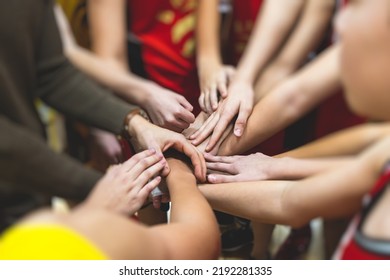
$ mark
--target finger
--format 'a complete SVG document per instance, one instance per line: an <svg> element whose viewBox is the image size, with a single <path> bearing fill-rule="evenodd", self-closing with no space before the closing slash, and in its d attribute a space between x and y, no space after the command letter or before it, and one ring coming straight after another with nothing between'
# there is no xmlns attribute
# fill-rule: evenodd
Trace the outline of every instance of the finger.
<svg viewBox="0 0 390 280"><path fill-rule="evenodd" d="M133 188L138 192L139 190L140 189L147 184L147 182L156 176L164 169L167 164L166 160L164 158L157 163L144 170L139 176L135 178L134 182L138 187Z"/></svg>
<svg viewBox="0 0 390 280"><path fill-rule="evenodd" d="M245 108L240 107L240 110L237 119L235 123L234 129L234 133L237 137L241 137L246 127L247 121L251 113L251 109L249 108L243 107Z"/></svg>
<svg viewBox="0 0 390 280"><path fill-rule="evenodd" d="M217 163L211 162L206 162L206 166L208 170L212 171L221 172L227 173L232 175L236 175L236 173L234 172L232 164L216 162Z"/></svg>
<svg viewBox="0 0 390 280"><path fill-rule="evenodd" d="M189 139L193 140L194 139L198 137L202 132L213 120L213 119L217 117L215 112L214 114L213 112L207 119L196 131L196 132L191 135L190 135Z"/></svg>
<svg viewBox="0 0 390 280"><path fill-rule="evenodd" d="M181 133L190 126L190 124L180 119L178 119L176 120L170 124L164 127L165 128L172 131L176 132Z"/></svg>
<svg viewBox="0 0 390 280"><path fill-rule="evenodd" d="M210 95L210 100L211 112L215 111L218 107L218 96L217 87L214 87L214 89Z"/></svg>
<svg viewBox="0 0 390 280"><path fill-rule="evenodd" d="M184 109L181 109L177 117L179 119L180 119L189 124L193 123L195 121L195 117L194 114L187 110L183 108Z"/></svg>
<svg viewBox="0 0 390 280"><path fill-rule="evenodd" d="M222 183L236 182L237 180L236 175L231 175L215 174L211 174L207 176L208 183L209 182L213 184Z"/></svg>
<svg viewBox="0 0 390 280"><path fill-rule="evenodd" d="M202 143L213 131L218 124L219 118L219 117L215 116L217 117L212 118L210 122L203 128L199 129L199 134L195 137L197 138L193 139L191 143L196 146Z"/></svg>
<svg viewBox="0 0 390 280"><path fill-rule="evenodd" d="M229 163L233 163L237 157L238 156L215 156L211 154L207 153L205 153L204 156L207 162L216 162Z"/></svg>
<svg viewBox="0 0 390 280"><path fill-rule="evenodd" d="M141 159L132 169L128 170L126 174L127 174L126 179L135 181L142 180L140 184L145 185L148 180L156 175L156 170L160 171L161 169L165 167L166 163L166 160L160 154L157 154Z"/></svg>
<svg viewBox="0 0 390 280"><path fill-rule="evenodd" d="M142 199L146 200L152 191L152 190L158 186L161 181L161 177L159 175L151 180L142 188L140 190L138 193L138 194Z"/></svg>
<svg viewBox="0 0 390 280"><path fill-rule="evenodd" d="M170 168L168 164L162 169L161 176L165 177L169 175L168 174L170 173Z"/></svg>
<svg viewBox="0 0 390 280"><path fill-rule="evenodd" d="M121 165L123 169L127 170L126 171L131 169L142 159L156 154L156 150L152 148L153 149L149 149L136 154L126 161Z"/></svg>
<svg viewBox="0 0 390 280"><path fill-rule="evenodd" d="M214 90L215 92L215 87L211 86L213 87L211 87L206 91L205 98L204 102L205 104L206 113L210 113L209 114L213 111L211 107L210 100L210 95L214 94L213 93Z"/></svg>
<svg viewBox="0 0 390 280"><path fill-rule="evenodd" d="M183 153L188 157L189 157L191 161L194 168L194 172L195 176L199 181L204 182L206 179L206 164L203 155L199 153L200 152L183 137L175 141L173 148Z"/></svg>
<svg viewBox="0 0 390 280"><path fill-rule="evenodd" d="M193 107L190 102L186 100L186 98L180 95L179 94L178 99L180 104L187 110L191 112L193 111Z"/></svg>
<svg viewBox="0 0 390 280"><path fill-rule="evenodd" d="M212 135L208 144L206 148L207 153L208 152L214 148L214 147L217 143L232 120L234 116L235 115L229 114L231 113L227 113L223 115L222 116L219 121L216 125Z"/></svg>
<svg viewBox="0 0 390 280"><path fill-rule="evenodd" d="M218 88L219 94L223 97L221 98L225 98L227 97L227 93L226 80L222 80L218 81ZM218 104L217 105L218 107Z"/></svg>
<svg viewBox="0 0 390 280"><path fill-rule="evenodd" d="M200 107L202 111L206 112L206 110L204 102L205 98L204 91L202 91L200 97L199 95L198 102Z"/></svg>

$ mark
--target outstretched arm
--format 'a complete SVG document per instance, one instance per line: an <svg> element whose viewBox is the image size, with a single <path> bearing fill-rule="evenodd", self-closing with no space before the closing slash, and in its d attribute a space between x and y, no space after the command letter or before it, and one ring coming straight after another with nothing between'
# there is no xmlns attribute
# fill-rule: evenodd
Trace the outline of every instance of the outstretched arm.
<svg viewBox="0 0 390 280"><path fill-rule="evenodd" d="M289 32L293 27L296 20L303 7L304 1L300 0L283 1L277 0L267 0L263 9L261 9L249 42L233 76L231 78L227 92L227 97L222 101L217 110L210 117L211 121L206 125L202 127L200 132L192 135L191 140L195 139L194 144L198 145L211 134L206 150L210 152L217 143L232 120L237 116L237 118L234 122L234 127L233 132L237 137L241 137L246 129L248 119L252 112L254 101L254 83L259 73L271 59L279 49L286 38Z"/></svg>
<svg viewBox="0 0 390 280"><path fill-rule="evenodd" d="M209 182L214 183L237 182L241 181L295 179L305 178L332 168L339 168L347 163L353 161L356 155L380 139L390 134L390 123L367 123L339 131L296 149L271 157L260 153L252 154L248 156L215 156L208 154L205 155L207 168L209 174L207 178Z"/></svg>
<svg viewBox="0 0 390 280"><path fill-rule="evenodd" d="M297 120L327 97L337 92L341 87L341 83L339 77L338 56L339 48L336 46L332 46L315 60L296 73L287 80L275 88L255 106L252 114L247 124L247 128L242 136L238 137L232 134L224 141L218 153L224 155L238 154L246 151L254 147Z"/></svg>
<svg viewBox="0 0 390 280"><path fill-rule="evenodd" d="M139 105L147 112L154 124L176 131L180 131L188 127L190 123L194 121L194 117L192 113L193 107L184 97L169 90L163 88L151 81L139 77L129 72L127 65L127 55L126 51L120 48L116 49L114 44L121 44L122 40L117 39L113 41L105 41L105 29L95 35L94 45L97 52L96 54L79 46L75 41L66 18L61 8L57 5L54 9L62 38L65 53L72 63L86 74L101 84L111 89L116 95L130 103ZM89 5L92 10L92 28L96 25L100 27L100 20L105 19L106 13L117 12L121 6L121 1L109 1L108 6L115 6L107 10L103 10L106 5L103 1L92 2ZM110 22L110 25L119 25L118 17L114 22ZM118 33L123 28L117 27L118 31L114 32L114 34ZM107 39L111 38L112 35L111 31Z"/></svg>
<svg viewBox="0 0 390 280"><path fill-rule="evenodd" d="M219 230L213 213L206 200L197 188L195 178L189 168L183 163L175 159L167 159L173 169L167 179L167 184L170 192L172 205L171 212L171 219L170 224L147 227L133 221L127 217L116 213L108 208L101 205L89 202L80 206L68 216L55 216L54 220L61 222L80 233L96 245L111 259L214 259L218 257L220 245ZM115 198L116 192L110 197ZM91 196L89 200L96 198ZM118 200L123 203L124 199Z"/></svg>
<svg viewBox="0 0 390 280"><path fill-rule="evenodd" d="M384 165L389 158L388 146L390 142L388 136L365 151L354 161L341 168L333 169L312 177L299 181L271 181L209 185L200 186L200 189L214 209L262 222L276 224L287 224L294 227L298 227L317 217L333 218L347 216L357 211L360 207L363 195L368 192L378 177Z"/></svg>
<svg viewBox="0 0 390 280"><path fill-rule="evenodd" d="M323 1L311 0L306 1L304 10L292 33L280 52L276 57L260 76L260 79L256 81L256 88L255 92L256 96L256 102L263 96L271 90L274 86L294 72L303 64L311 52L315 51L321 40L325 40L326 29L330 27L332 17L334 12L335 4L335 0L325 0Z"/></svg>

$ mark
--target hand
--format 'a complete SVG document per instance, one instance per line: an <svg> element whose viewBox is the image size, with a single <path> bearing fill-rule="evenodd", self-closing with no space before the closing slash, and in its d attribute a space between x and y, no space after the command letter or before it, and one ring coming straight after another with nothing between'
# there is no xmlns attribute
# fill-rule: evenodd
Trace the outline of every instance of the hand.
<svg viewBox="0 0 390 280"><path fill-rule="evenodd" d="M182 134L188 139L193 134L198 131L207 120L209 117L210 116L206 113L202 111L201 111L195 119L195 121L186 129L182 131Z"/></svg>
<svg viewBox="0 0 390 280"><path fill-rule="evenodd" d="M90 134L88 141L89 156L92 166L101 172L105 172L110 165L117 164L123 161L123 155L121 147L117 139L113 134L97 129L91 129Z"/></svg>
<svg viewBox="0 0 390 280"><path fill-rule="evenodd" d="M154 150L150 149L135 155L122 164L110 167L106 174L98 182L87 199L86 203L95 207L103 207L116 212L127 215L132 215L141 208L150 193L161 181L161 177L157 176L167 164L162 155Z"/></svg>
<svg viewBox="0 0 390 280"><path fill-rule="evenodd" d="M194 122L195 118L192 112L193 107L184 97L169 90L161 87L153 83L148 83L146 90L146 96L145 101L141 105L147 112L152 122L161 127L178 132L180 132L189 127L190 124Z"/></svg>
<svg viewBox="0 0 390 280"><path fill-rule="evenodd" d="M222 98L226 98L228 94L227 88L231 78L234 75L235 69L233 66L224 65L216 64L218 65L204 67L199 72L199 76L201 93L199 99L199 104L202 110L207 113L210 114L218 108L218 102L219 98L218 93Z"/></svg>
<svg viewBox="0 0 390 280"><path fill-rule="evenodd" d="M184 154L191 159L192 164L194 167L194 172L197 179L203 183L206 179L206 165L202 154L192 145L187 140L183 135L154 125L138 115L135 115L130 121L128 125L129 129L129 133L132 137L132 144L136 149L141 150L153 148L159 153L164 152L170 148L172 148ZM168 164L161 175L165 176L170 172Z"/></svg>
<svg viewBox="0 0 390 280"><path fill-rule="evenodd" d="M205 154L206 164L209 174L207 178L210 183L217 183L238 182L249 181L268 180L272 179L270 169L277 164L278 159L267 156L261 153L257 153L246 156L214 156L209 154Z"/></svg>
<svg viewBox="0 0 390 280"><path fill-rule="evenodd" d="M225 143L222 148L223 149L220 149L221 145L225 142L226 138L230 135L233 129L233 126L231 122L229 125L214 147L213 148L212 150L208 151L209 154L214 155L220 154L225 148ZM203 155L206 151L206 147L208 144L211 137L210 135L208 138L207 138L201 143L196 146L196 147Z"/></svg>
<svg viewBox="0 0 390 280"><path fill-rule="evenodd" d="M202 142L212 133L210 140L206 148L207 152L212 150L217 143L232 120L238 114L237 118L234 125L234 133L238 138L242 135L245 129L247 121L253 109L254 97L253 87L248 83L240 81L232 83L228 90L228 96L225 100L221 101L221 105L217 109L197 132L190 137L193 145L198 145Z"/></svg>

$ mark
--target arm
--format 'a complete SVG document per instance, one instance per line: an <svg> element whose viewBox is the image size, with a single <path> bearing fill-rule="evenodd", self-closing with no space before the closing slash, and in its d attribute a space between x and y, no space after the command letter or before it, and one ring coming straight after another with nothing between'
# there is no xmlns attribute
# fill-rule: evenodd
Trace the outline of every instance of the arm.
<svg viewBox="0 0 390 280"><path fill-rule="evenodd" d="M260 143L297 120L327 97L335 93L341 86L341 82L339 77L338 54L339 49L336 45L326 51L315 60L306 66L277 87L272 90L269 94L257 103L247 124L247 128L242 136L238 137L232 134L224 141L218 153L221 155L230 155L244 152Z"/></svg>
<svg viewBox="0 0 390 280"><path fill-rule="evenodd" d="M92 48L93 52L110 64L121 69L129 70L127 62L128 60L126 46L127 45L126 40L127 29L126 24L126 0L120 0L114 1L106 0L93 0L88 3L89 24Z"/></svg>
<svg viewBox="0 0 390 280"><path fill-rule="evenodd" d="M339 168L352 161L353 157L342 157L322 158L300 159L288 157L278 158L270 157L260 153L257 153L246 156L215 156L208 154L205 155L208 174L207 178L208 182L215 184L222 183L267 180L293 180L305 178L322 172L326 170Z"/></svg>
<svg viewBox="0 0 390 280"><path fill-rule="evenodd" d="M44 140L31 133L30 131L12 122L4 117L0 116L0 128L3 132L0 138L0 177L2 181L7 183L1 185L9 185L15 192L15 189L25 192L36 192L73 199L81 199L85 197L101 176L100 173L85 167L79 162L65 155L60 155L52 151L47 145Z"/></svg>
<svg viewBox="0 0 390 280"><path fill-rule="evenodd" d="M70 65L62 55L61 42L55 22L54 13L52 7L47 8L47 20L43 31L38 64L38 71L37 75L39 78L37 95L43 99L50 105L68 116L117 134L121 133L123 129L123 124L130 112L134 112L135 106L131 106L109 94L84 77ZM129 134L136 140L138 148L142 150L146 149L153 148L158 152L164 151L170 147L174 148L190 157L194 166L196 175L199 180L205 181L205 166L204 159L195 148L190 145L182 135L156 126L150 123L138 115L133 118L131 124L129 120L127 126ZM166 168L166 175L170 168Z"/></svg>
<svg viewBox="0 0 390 280"><path fill-rule="evenodd" d="M324 39L324 34L326 34L326 30L330 25L335 6L335 1L331 0L320 1L312 0L305 1L306 2L304 11L291 35L279 54L266 69L264 73L261 75L260 80L255 82L260 86L256 88L256 95L260 94L260 96L267 92L276 84L284 78L298 69L311 52L317 47L320 41Z"/></svg>
<svg viewBox="0 0 390 280"><path fill-rule="evenodd" d="M201 0L198 4L196 30L197 54L197 62L201 92L199 103L204 112L211 113L217 109L218 105L218 92L224 99L227 95L227 84L234 70L230 67L222 65L222 60L220 50L220 15L218 9L218 0Z"/></svg>
<svg viewBox="0 0 390 280"><path fill-rule="evenodd" d="M157 125L177 131L184 129L193 121L194 117L191 112L193 108L192 105L187 102L184 97L162 88L150 81L138 77L125 69L121 67L115 67L112 63L108 63L105 59L77 45L74 39L66 18L61 8L57 5L55 8L56 18L59 26L66 55L74 65L86 74L103 85L113 90L116 95L121 98L132 104L136 104L146 110L153 123ZM160 95L164 95L164 99L156 100ZM120 1L110 1L118 3ZM181 106L174 105L179 103Z"/></svg>
<svg viewBox="0 0 390 280"><path fill-rule="evenodd" d="M260 153L252 154L248 156L215 156L208 154L204 155L207 161L206 165L209 172L207 178L210 183L214 183L237 182L241 181L295 179L305 178L332 168L339 168L345 164L354 160L354 156L380 139L390 134L390 125L387 123L367 123L340 131L293 150L278 155L274 157L270 157Z"/></svg>
<svg viewBox="0 0 390 280"><path fill-rule="evenodd" d="M280 48L292 29L298 17L302 11L305 1L299 0L284 1L278 0L266 0L263 8L261 9L260 14L257 18L253 32L243 55L237 67L237 73L234 78L233 83L237 80L242 80L253 85L258 74L266 65Z"/></svg>
<svg viewBox="0 0 390 280"><path fill-rule="evenodd" d="M200 189L214 209L240 216L253 220L276 224L287 224L294 227L298 227L317 217L332 218L347 216L354 213L360 208L363 195L367 193L378 177L385 163L389 158L388 146L390 142L389 138L385 138L362 154L354 161L341 168L328 171L301 181L272 181L210 185L200 186Z"/></svg>
<svg viewBox="0 0 390 280"><path fill-rule="evenodd" d="M390 134L390 127L389 123L368 123L356 126L333 133L327 136L298 148L276 156L279 157L311 158L319 157L348 156L355 155L368 147L380 139Z"/></svg>
<svg viewBox="0 0 390 280"><path fill-rule="evenodd" d="M233 134L240 138L246 129L247 125L247 121L252 112L255 97L253 87L258 74L269 61L284 41L288 33L292 28L304 4L304 0L292 0L287 2L278 0L267 0L256 22L251 38L239 63L236 71L229 84L227 97L222 102L211 117L211 121L203 127L199 133L194 134L190 139L194 140L194 145L197 145L204 141L208 135L212 134L205 151L211 151L217 143L232 120L236 116L238 117L234 122Z"/></svg>
<svg viewBox="0 0 390 280"><path fill-rule="evenodd" d="M172 171L167 178L167 182L171 197L172 206L170 224L156 226L148 228L119 215L115 215L108 211L102 211L101 206L92 208L88 205L84 205L78 208L66 222L100 247L110 257L116 259L214 259L218 257L220 243L219 232L215 217L209 205L197 188L195 179L191 171L186 165L175 159L168 159L168 163L172 166Z"/></svg>
<svg viewBox="0 0 390 280"><path fill-rule="evenodd" d="M37 89L35 93L37 97L41 97L44 101L56 109L64 113L69 117L83 121L90 125L96 126L114 133L120 133L123 121L128 112L136 108L136 107L125 103L113 96L109 94L89 80L79 72L67 61L63 55L62 44L57 27L54 14L53 8L49 4L44 15L45 19L43 28L41 30L39 46L37 50Z"/></svg>

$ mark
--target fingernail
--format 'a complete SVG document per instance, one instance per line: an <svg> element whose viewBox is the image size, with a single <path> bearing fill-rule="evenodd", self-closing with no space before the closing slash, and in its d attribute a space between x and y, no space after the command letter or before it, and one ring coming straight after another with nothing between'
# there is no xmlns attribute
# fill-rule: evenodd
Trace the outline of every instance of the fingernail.
<svg viewBox="0 0 390 280"><path fill-rule="evenodd" d="M157 151L153 148L148 149L151 150L149 151L153 153L153 154Z"/></svg>
<svg viewBox="0 0 390 280"><path fill-rule="evenodd" d="M208 174L207 179L209 182L214 182L215 181L215 177L211 175L209 175Z"/></svg>
<svg viewBox="0 0 390 280"><path fill-rule="evenodd" d="M242 130L239 128L238 128L234 130L234 134L239 137L240 136L242 135Z"/></svg>

